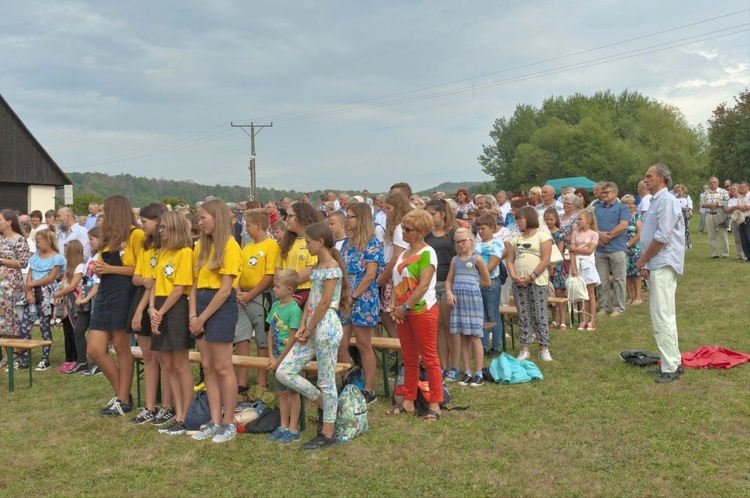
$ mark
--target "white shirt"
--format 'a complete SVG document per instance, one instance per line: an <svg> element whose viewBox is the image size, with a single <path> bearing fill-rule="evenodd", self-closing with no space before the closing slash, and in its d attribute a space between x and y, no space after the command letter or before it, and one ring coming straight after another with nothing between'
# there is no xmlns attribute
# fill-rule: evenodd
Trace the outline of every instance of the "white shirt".
<svg viewBox="0 0 750 498"><path fill-rule="evenodd" d="M650 206L652 195L648 194L642 198L641 202L638 207L638 210L642 213L640 214L645 214L648 210Z"/></svg>

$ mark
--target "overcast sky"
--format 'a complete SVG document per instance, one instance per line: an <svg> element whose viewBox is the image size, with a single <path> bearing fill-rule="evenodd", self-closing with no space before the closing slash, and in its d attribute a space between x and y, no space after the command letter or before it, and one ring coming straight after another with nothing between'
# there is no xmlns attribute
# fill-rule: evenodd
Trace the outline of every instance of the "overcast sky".
<svg viewBox="0 0 750 498"><path fill-rule="evenodd" d="M3 0L0 18L0 92L64 171L93 171L190 180L206 184L248 185L249 138L234 124L275 124L257 135L257 186L303 190L323 188L382 191L395 181L408 181L417 191L447 181L488 181L477 161L496 117L510 116L519 103L538 106L548 96L630 89L679 108L692 125L705 125L715 107L750 86L750 5L747 0L517 1L242 1L61 1Z"/></svg>

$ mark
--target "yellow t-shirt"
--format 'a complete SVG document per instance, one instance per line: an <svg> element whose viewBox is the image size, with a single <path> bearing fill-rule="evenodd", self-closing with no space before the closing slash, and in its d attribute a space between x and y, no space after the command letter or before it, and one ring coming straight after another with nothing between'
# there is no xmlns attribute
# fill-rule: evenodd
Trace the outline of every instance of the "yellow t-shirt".
<svg viewBox="0 0 750 498"><path fill-rule="evenodd" d="M311 256L307 249L304 237L297 237L294 243L287 254L286 258L279 257L278 264L278 268L283 269L292 269L298 272L307 267L316 265L318 261L317 256ZM309 280L298 285L298 290L310 289L311 285Z"/></svg>
<svg viewBox="0 0 750 498"><path fill-rule="evenodd" d="M188 295L193 282L193 251L188 247L184 248L169 250L161 249L158 254L155 275L154 295L158 297L166 297L171 293L175 286L184 286L183 294Z"/></svg>
<svg viewBox="0 0 750 498"><path fill-rule="evenodd" d="M522 277L530 276L541 260L541 243L551 239L550 233L539 230L529 238L524 238L522 234L517 235L511 239L510 243L514 250L515 254L514 270L517 276ZM548 272L546 268L533 282L535 285L544 286L548 285Z"/></svg>
<svg viewBox="0 0 750 498"><path fill-rule="evenodd" d="M143 230L137 227L132 226L130 234L127 241L120 250L120 255L122 262L122 266L138 267L139 257L143 250L143 244L145 237ZM112 250L108 247L104 247L101 252L108 252Z"/></svg>
<svg viewBox="0 0 750 498"><path fill-rule="evenodd" d="M280 249L278 243L273 239L269 237L261 242L247 244L242 250L242 263L239 286L243 289L251 289L257 286L263 277L267 275L274 275L276 268Z"/></svg>
<svg viewBox="0 0 750 498"><path fill-rule="evenodd" d="M134 274L140 276L145 279L147 278L152 279L156 278L154 274L157 263L157 255L153 247L148 249L142 249L141 253L138 259L138 265L135 269Z"/></svg>
<svg viewBox="0 0 750 498"><path fill-rule="evenodd" d="M224 250L224 255L221 267L216 270L210 270L205 266L196 269L194 267L194 275L197 279L197 289L220 289L223 275L231 275L235 277L239 275L242 258L241 248L234 238L230 238L227 243ZM200 242L197 242L194 248L193 264L197 268L197 263L200 255ZM213 244L207 261L210 261L214 253ZM236 288L239 280L235 279L233 283L233 288Z"/></svg>

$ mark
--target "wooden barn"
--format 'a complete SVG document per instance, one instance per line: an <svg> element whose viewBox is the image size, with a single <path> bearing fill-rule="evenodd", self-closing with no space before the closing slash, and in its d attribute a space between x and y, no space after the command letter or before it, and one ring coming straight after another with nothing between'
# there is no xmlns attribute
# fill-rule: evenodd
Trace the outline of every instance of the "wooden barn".
<svg viewBox="0 0 750 498"><path fill-rule="evenodd" d="M34 209L44 211L55 208L55 198L56 190L72 183L67 176L28 129L0 93L0 209L12 209L27 213Z"/></svg>

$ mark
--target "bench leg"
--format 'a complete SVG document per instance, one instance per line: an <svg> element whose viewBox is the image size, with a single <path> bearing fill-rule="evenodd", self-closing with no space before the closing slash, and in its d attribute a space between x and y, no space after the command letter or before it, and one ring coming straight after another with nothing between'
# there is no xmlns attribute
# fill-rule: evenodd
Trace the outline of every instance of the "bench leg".
<svg viewBox="0 0 750 498"><path fill-rule="evenodd" d="M135 370L136 368L135 374L137 386L137 407L143 406L141 403L141 379L142 373L141 366L141 362L138 358L134 360L135 366Z"/></svg>
<svg viewBox="0 0 750 498"><path fill-rule="evenodd" d="M387 350L384 348L381 349L382 368L384 388L385 397L388 398L390 397L390 391L388 373L388 363L387 359L388 357Z"/></svg>
<svg viewBox="0 0 750 498"><path fill-rule="evenodd" d="M29 363L28 367L29 373L29 387L31 388L33 384L33 351L31 348L29 351Z"/></svg>
<svg viewBox="0 0 750 498"><path fill-rule="evenodd" d="M6 357L8 358L9 388L9 392L14 392L15 385L14 384L14 360L15 362L13 347L6 347Z"/></svg>
<svg viewBox="0 0 750 498"><path fill-rule="evenodd" d="M299 424L299 431L302 432L306 430L307 424L305 404L306 404L306 398L303 396L301 396Z"/></svg>

